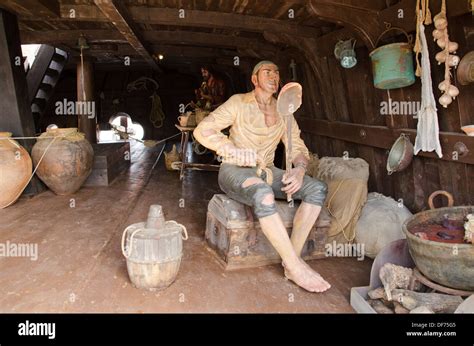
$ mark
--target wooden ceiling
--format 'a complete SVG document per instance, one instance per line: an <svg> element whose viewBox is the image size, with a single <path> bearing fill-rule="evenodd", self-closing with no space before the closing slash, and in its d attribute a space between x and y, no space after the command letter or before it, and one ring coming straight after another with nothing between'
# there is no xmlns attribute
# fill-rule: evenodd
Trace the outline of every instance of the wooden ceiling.
<svg viewBox="0 0 474 346"><path fill-rule="evenodd" d="M0 6L18 15L22 44L45 43L64 48L74 55L78 55L77 40L83 34L91 47L85 54L95 57L98 62L122 61L125 55L159 69L160 64L172 61L186 61L196 59L223 59L236 57L257 59L276 55L288 48L298 46L298 40L319 40L319 46L330 46L339 39L348 35L366 22L372 26L370 19L377 20L381 14L390 15L397 7L414 5L414 0L205 0L0 0ZM160 62L156 59L158 54L163 54L166 59Z"/></svg>

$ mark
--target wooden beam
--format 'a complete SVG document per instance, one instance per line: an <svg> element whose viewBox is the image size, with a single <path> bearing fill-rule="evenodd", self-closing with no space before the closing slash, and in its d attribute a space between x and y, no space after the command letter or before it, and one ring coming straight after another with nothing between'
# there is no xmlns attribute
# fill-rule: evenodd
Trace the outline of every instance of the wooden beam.
<svg viewBox="0 0 474 346"><path fill-rule="evenodd" d="M360 37L368 47L374 47L379 30L380 25L377 17L377 13L372 10L346 6L343 4L337 4L333 2L329 2L322 0L308 0L308 9L315 15L320 18L349 28L358 33Z"/></svg>
<svg viewBox="0 0 474 346"><path fill-rule="evenodd" d="M177 45L155 45L151 44L149 48L157 54L163 54L166 60L175 57L184 57L191 61L196 58L212 58L227 57L232 58L237 55L241 57L254 57L250 54L245 54L244 50L240 55L236 50L230 49L222 49L206 47L194 47ZM95 45L83 52L87 56L94 56L99 53L102 54L109 54L118 57L128 56L132 57L134 56L141 57L129 44L118 44L112 49L110 49L109 45ZM73 56L78 56L79 52L75 50L71 52Z"/></svg>
<svg viewBox="0 0 474 346"><path fill-rule="evenodd" d="M58 19L60 14L60 8L58 0L4 0L0 2L0 8L3 8L18 15L22 17L39 17L45 19Z"/></svg>
<svg viewBox="0 0 474 346"><path fill-rule="evenodd" d="M250 48L269 51L275 50L276 46L268 44L263 40L227 35L199 32L193 32L191 36L188 31L158 31L150 30L141 32L141 37L146 43L159 44L164 44L185 45L211 47L240 48ZM48 44L63 43L76 44L79 36L84 35L89 43L124 43L128 42L120 32L113 30L66 30L44 31L34 31L24 30L20 32L22 43L25 44L37 43Z"/></svg>
<svg viewBox="0 0 474 346"><path fill-rule="evenodd" d="M416 27L415 9L416 1L412 0L404 0L386 9L378 11L367 8L368 4L363 9L360 5L365 3L360 0L309 0L308 7L318 18L343 25L347 28L358 33L361 38L369 49L373 49L379 36L385 29L385 23L389 23L393 26L399 27L408 32L414 31ZM471 0L447 0L447 11L448 17L454 17L472 12L471 4ZM431 0L430 7L433 16L439 12L441 5L441 0Z"/></svg>
<svg viewBox="0 0 474 346"><path fill-rule="evenodd" d="M128 8L132 21L139 23L191 27L221 28L228 29L234 29L255 32L271 31L276 32L284 32L297 37L318 37L320 33L318 29L310 26L302 26L288 20L281 20L264 17L212 11L190 10L185 8L184 18L180 18L180 13L178 8L169 8L138 6L129 6ZM94 10L95 6L87 5L61 4L61 18L65 20L102 21L108 21L106 17ZM70 17L73 12L74 18Z"/></svg>
<svg viewBox="0 0 474 346"><path fill-rule="evenodd" d="M133 20L131 19L125 6L122 2L111 0L94 0L94 2L104 14L113 24L129 43L143 58L152 68L161 72L161 69L153 57L152 54L144 44L142 39L140 38L140 34Z"/></svg>
<svg viewBox="0 0 474 346"><path fill-rule="evenodd" d="M17 17L7 11L0 9L0 108L2 111L0 118L0 129L3 131L13 132L13 136L34 136L36 131L33 117L31 111L31 105L28 98L28 89L24 67L21 61L22 54ZM25 191L25 193L37 193L43 191L44 189L36 176L34 176ZM30 152L35 141L27 140L19 140L19 143L25 147Z"/></svg>
<svg viewBox="0 0 474 346"><path fill-rule="evenodd" d="M379 21L382 25L385 22L390 23L394 26L399 27L408 32L414 31L416 28L416 15L415 11L416 1L410 0L401 0L399 3L379 12ZM471 0L447 0L446 2L448 18L456 17L471 12ZM441 6L441 0L430 0L430 10L433 17L440 12Z"/></svg>
<svg viewBox="0 0 474 346"><path fill-rule="evenodd" d="M77 101L84 102L94 102L94 71L93 62L87 58L83 60L83 63L79 62L76 67L77 83ZM90 114L78 114L78 128L80 132L84 133L87 140L92 144L97 143L96 127L97 123L97 116L91 117Z"/></svg>
<svg viewBox="0 0 474 346"><path fill-rule="evenodd" d="M332 138L362 145L384 149L390 149L397 138L403 133L409 136L412 143L415 143L416 129L390 129L384 126L365 125L342 122L333 122L325 120L302 117L298 117L297 120L302 131L321 136ZM461 163L474 164L474 138L460 133L448 132L440 132L440 138L443 154L442 160ZM463 156L458 156L458 160L453 160L454 147L457 142L461 142L471 149L467 155ZM435 153L420 152L417 156L433 158L439 158Z"/></svg>
<svg viewBox="0 0 474 346"><path fill-rule="evenodd" d="M356 9L357 10L361 9L371 11L375 13L380 10L387 8L385 0L380 1L372 0L317 0L318 3L323 3L327 4L332 5L339 8L343 7Z"/></svg>
<svg viewBox="0 0 474 346"><path fill-rule="evenodd" d="M76 45L78 38L83 34L86 38L88 43L126 43L128 42L121 33L115 30L55 30L41 31L37 30L33 31L27 30L21 30L20 33L22 44L49 44L64 43Z"/></svg>

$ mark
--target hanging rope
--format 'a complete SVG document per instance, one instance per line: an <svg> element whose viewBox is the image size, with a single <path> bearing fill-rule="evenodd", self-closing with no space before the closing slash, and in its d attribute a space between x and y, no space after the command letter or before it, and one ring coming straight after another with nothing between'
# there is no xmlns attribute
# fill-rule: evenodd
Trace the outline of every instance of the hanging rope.
<svg viewBox="0 0 474 346"><path fill-rule="evenodd" d="M152 104L149 116L149 118L155 128L160 128L163 126L165 118L165 114L163 111L162 106L161 99L158 94L154 91L152 96L149 97L152 99Z"/></svg>
<svg viewBox="0 0 474 346"><path fill-rule="evenodd" d="M415 75L420 78L422 74L422 67L420 61L420 56L422 48L421 46L420 29L420 24L423 23L426 25L432 24L432 16L429 7L429 0L417 0L416 7L416 15L417 21L416 19L417 24L416 29L416 39L415 44L413 50L415 53L415 59L417 65Z"/></svg>
<svg viewBox="0 0 474 346"><path fill-rule="evenodd" d="M159 89L159 85L154 79L147 77L143 76L127 84L127 92L131 92L139 90L149 90L147 86L147 82L149 82L153 84L153 91L155 91Z"/></svg>
<svg viewBox="0 0 474 346"><path fill-rule="evenodd" d="M158 88L159 90L159 85L154 79L147 77L143 76L127 84L127 92L132 92L140 90L150 90L147 85L147 83L151 83L153 86L152 88L153 92L150 98L152 99L151 110L150 108L149 118L151 122L155 128L160 128L164 125L165 115L162 106L161 99L157 93Z"/></svg>

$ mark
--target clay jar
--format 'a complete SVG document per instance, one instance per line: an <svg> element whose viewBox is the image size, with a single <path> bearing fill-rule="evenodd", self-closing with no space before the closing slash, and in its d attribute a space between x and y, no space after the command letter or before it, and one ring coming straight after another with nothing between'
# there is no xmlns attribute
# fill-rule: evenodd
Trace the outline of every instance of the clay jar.
<svg viewBox="0 0 474 346"><path fill-rule="evenodd" d="M32 161L27 151L14 140L8 138L12 135L10 132L0 132L0 208L4 208L14 203L18 198L26 186L32 173Z"/></svg>
<svg viewBox="0 0 474 346"><path fill-rule="evenodd" d="M32 156L35 167L46 150L46 153L37 169L37 175L53 192L59 195L67 195L76 192L86 180L92 171L93 159L94 154L92 146L85 138L83 133L78 132L77 128L57 128L48 130L39 137L32 150ZM51 137L56 137L51 145L53 138Z"/></svg>

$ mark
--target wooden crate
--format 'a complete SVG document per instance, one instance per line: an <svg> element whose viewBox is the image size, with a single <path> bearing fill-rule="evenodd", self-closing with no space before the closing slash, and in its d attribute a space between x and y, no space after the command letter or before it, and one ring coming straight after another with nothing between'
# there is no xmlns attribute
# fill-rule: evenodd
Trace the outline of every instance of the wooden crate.
<svg viewBox="0 0 474 346"><path fill-rule="evenodd" d="M229 198L223 194L215 194L209 203L208 207L205 237L212 252L216 255L219 262L226 270L256 267L282 262L280 257L263 233L256 217L253 222L249 209L242 204ZM327 211L323 209L320 217L311 231L302 253L304 259L315 259L325 257L325 247L330 220ZM285 201L276 201L278 211L289 234L291 233L293 218L299 204L297 203L292 207ZM256 242L251 241L256 238Z"/></svg>
<svg viewBox="0 0 474 346"><path fill-rule="evenodd" d="M124 171L129 169L131 160L130 142L119 142L117 143L109 143L93 144L94 154L93 170L83 186L107 186L111 184L115 178L119 176Z"/></svg>

